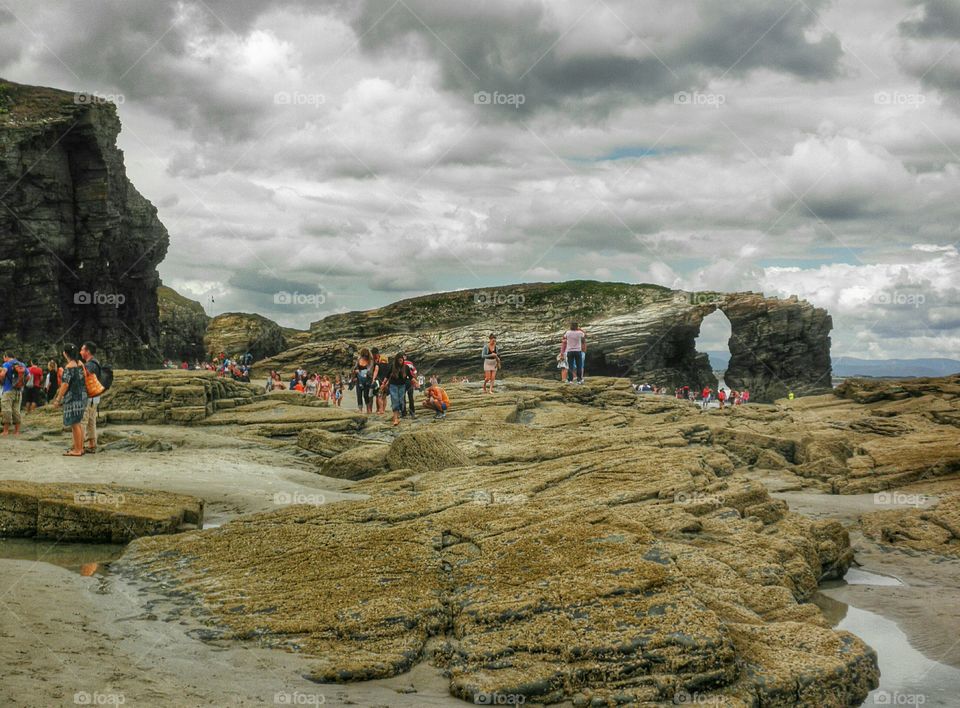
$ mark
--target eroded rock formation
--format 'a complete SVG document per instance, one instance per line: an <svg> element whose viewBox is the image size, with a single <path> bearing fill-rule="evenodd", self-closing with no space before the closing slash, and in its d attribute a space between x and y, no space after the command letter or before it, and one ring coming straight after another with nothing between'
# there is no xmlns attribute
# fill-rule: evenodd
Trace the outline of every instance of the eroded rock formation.
<svg viewBox="0 0 960 708"><path fill-rule="evenodd" d="M67 92L0 81L0 240L5 244L0 259L0 287L5 303L0 310L0 344L13 347L23 356L46 357L59 354L58 342L90 339L100 343L105 359L128 366L145 366L159 361L159 325L156 290L159 283L156 267L167 251L168 235L151 203L137 192L126 176L122 152L115 146L121 125L113 104Z"/></svg>
<svg viewBox="0 0 960 708"><path fill-rule="evenodd" d="M98 416L106 422L178 423L185 424L199 422L215 413L251 403L262 391L262 387L236 382L229 378L216 376L213 372L172 370L132 371L120 370L115 373L114 385L102 397Z"/></svg>
<svg viewBox="0 0 960 708"><path fill-rule="evenodd" d="M203 525L204 501L196 497L110 484L68 483L40 483L0 480L0 535L8 537L29 537L62 541L106 542L121 543L143 536L177 533L187 524L194 529Z"/></svg>
<svg viewBox="0 0 960 708"><path fill-rule="evenodd" d="M773 424L791 424L789 407L761 406L710 412L672 398L635 395L624 380L594 377L583 387L514 378L495 396L482 395L476 384L450 386L452 411L443 423L418 422L399 433L380 420L283 394L206 418L203 425L228 425L299 445L300 458L311 453L324 473L366 479L350 489L370 498L320 506L302 505L240 518L217 529L138 541L113 569L169 588L179 597L192 598L191 615L206 616L212 633L300 652L315 662L310 676L320 681L352 681L399 674L424 659L444 668L452 694L478 703L493 695L523 694L528 702L570 700L576 705L685 703L740 705L855 705L877 684L876 654L854 635L834 629L810 599L821 579L842 577L853 557L847 532L838 521L803 518L742 473L754 466L741 455L776 449L789 456L795 443ZM864 407L829 395L806 400ZM409 464L411 449L428 469ZM344 456L370 454L366 464ZM736 432L728 439L717 433L724 427Z"/></svg>
<svg viewBox="0 0 960 708"><path fill-rule="evenodd" d="M468 290L405 300L376 310L331 316L311 325L311 343L296 347L260 364L260 370L271 368L288 369L304 363L309 368L349 368L359 346L377 346L384 352L406 351L424 372L443 374L474 374L480 370L480 350L490 332L498 333L506 375L556 376L556 361L561 335L573 319L588 333L587 371L593 375L624 376L661 385L717 386L706 355L697 352L694 344L704 317L719 309L731 320L730 363L724 379L729 387L750 389L753 400L771 400L792 391L798 395L827 391L831 384L830 342L831 318L825 311L795 298L783 300L750 293L684 293L656 286L578 281L563 283L507 286L498 290Z"/></svg>

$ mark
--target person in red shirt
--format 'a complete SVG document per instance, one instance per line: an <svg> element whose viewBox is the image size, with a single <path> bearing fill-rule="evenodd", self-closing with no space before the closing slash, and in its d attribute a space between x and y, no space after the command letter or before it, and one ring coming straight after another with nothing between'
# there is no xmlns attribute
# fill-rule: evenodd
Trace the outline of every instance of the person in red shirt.
<svg viewBox="0 0 960 708"><path fill-rule="evenodd" d="M37 365L35 360L30 360L27 372L28 379L27 384L24 390L25 412L29 413L38 407L40 400L40 394L42 386L43 370Z"/></svg>

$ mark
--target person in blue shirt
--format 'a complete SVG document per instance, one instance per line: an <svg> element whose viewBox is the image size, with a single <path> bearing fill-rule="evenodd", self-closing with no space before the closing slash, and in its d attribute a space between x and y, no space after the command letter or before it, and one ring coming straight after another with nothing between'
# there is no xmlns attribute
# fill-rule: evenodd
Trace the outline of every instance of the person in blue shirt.
<svg viewBox="0 0 960 708"><path fill-rule="evenodd" d="M18 377L17 367L26 367L9 352L5 352L3 356L3 362L0 372L2 376L2 389L0 389L0 414L2 414L2 436L7 436L12 423L14 430L14 435L20 435L21 417L20 411L22 390L16 386Z"/></svg>

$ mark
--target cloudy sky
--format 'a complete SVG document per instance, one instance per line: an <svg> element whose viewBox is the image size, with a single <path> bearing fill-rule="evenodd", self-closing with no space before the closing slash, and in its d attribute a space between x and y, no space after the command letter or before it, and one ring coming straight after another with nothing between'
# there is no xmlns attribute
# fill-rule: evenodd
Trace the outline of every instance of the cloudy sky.
<svg viewBox="0 0 960 708"><path fill-rule="evenodd" d="M158 208L172 238L160 271L165 283L204 303L208 312L253 311L301 328L330 312L367 308L431 291L478 287L509 293L509 283L584 278L656 283L683 289L753 290L783 297L794 293L832 311L836 354L869 357L957 356L960 351L960 4L953 0L594 0L184 0L95 0L55 3L44 0L0 0L0 77L115 97L124 126L120 141L132 181Z"/></svg>

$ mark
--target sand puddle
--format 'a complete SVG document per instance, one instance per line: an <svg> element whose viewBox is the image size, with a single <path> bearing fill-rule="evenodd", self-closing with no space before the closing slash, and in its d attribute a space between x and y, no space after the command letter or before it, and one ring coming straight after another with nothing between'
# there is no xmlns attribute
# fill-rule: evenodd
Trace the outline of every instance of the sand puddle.
<svg viewBox="0 0 960 708"><path fill-rule="evenodd" d="M0 538L0 559L13 560L21 560L47 563L67 569L85 576L104 573L108 563L120 557L126 548L124 544L106 544L72 543L26 538Z"/></svg>
<svg viewBox="0 0 960 708"><path fill-rule="evenodd" d="M830 596L831 590L850 585L864 585L877 587L880 593L884 587L901 587L905 585L897 578L851 567L844 581L831 581L822 585L814 600L835 627L855 634L877 651L881 675L879 688L869 695L864 705L937 706L955 706L960 688L960 670L928 657L911 646L907 636L894 621L880 614L862 609L837 600Z"/></svg>

